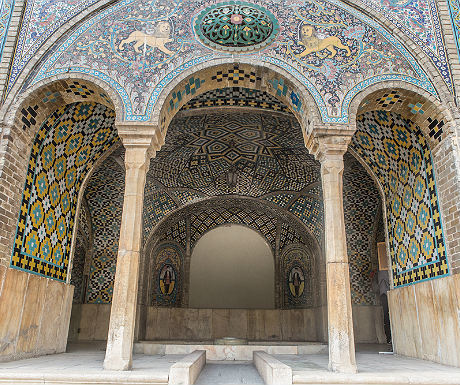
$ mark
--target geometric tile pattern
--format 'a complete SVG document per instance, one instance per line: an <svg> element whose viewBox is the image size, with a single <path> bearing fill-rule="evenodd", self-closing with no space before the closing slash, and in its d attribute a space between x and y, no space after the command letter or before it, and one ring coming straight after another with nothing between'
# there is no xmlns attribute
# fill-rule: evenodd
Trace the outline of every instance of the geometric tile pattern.
<svg viewBox="0 0 460 385"><path fill-rule="evenodd" d="M201 86L206 80L201 80L192 76L188 81L185 86L183 90L180 90L172 93L169 103L168 111L171 111L177 109L183 98L189 95L194 95Z"/></svg>
<svg viewBox="0 0 460 385"><path fill-rule="evenodd" d="M305 148L298 123L290 117L276 116L260 113L223 113L179 118L174 119L169 128L164 145L151 162L148 174L167 188L185 188L192 189L208 196L235 194L257 197L273 192L283 190L298 191L319 180L319 165Z"/></svg>
<svg viewBox="0 0 460 385"><path fill-rule="evenodd" d="M175 197L178 199L181 205L184 205L195 202L203 198L203 195L189 190L170 190L169 192Z"/></svg>
<svg viewBox="0 0 460 385"><path fill-rule="evenodd" d="M262 198L267 201L271 202L281 207L285 208L289 202L294 196L294 194L284 193L282 194L273 195L266 197Z"/></svg>
<svg viewBox="0 0 460 385"><path fill-rule="evenodd" d="M186 220L179 220L179 221L162 233L160 237L159 242L160 243L167 241L171 242L174 241L181 245L185 250L186 248L187 237L186 230Z"/></svg>
<svg viewBox="0 0 460 385"><path fill-rule="evenodd" d="M160 190L151 179L147 179L145 189L143 216L144 228L144 242L150 234L155 224L161 220L165 216L172 211L177 208L177 205L171 197L164 190Z"/></svg>
<svg viewBox="0 0 460 385"><path fill-rule="evenodd" d="M275 248L276 230L276 220L266 214L253 210L247 210L240 207L217 207L213 209L203 210L196 214L191 214L191 246L192 248L204 233L214 228L228 223L245 225L253 229L262 234L273 249Z"/></svg>
<svg viewBox="0 0 460 385"><path fill-rule="evenodd" d="M71 279L71 283L74 287L73 303L82 303L83 301L82 294L84 290L83 288L84 282L84 275L83 277L86 254L86 248L82 238L80 231L77 236L76 241L72 263Z"/></svg>
<svg viewBox="0 0 460 385"><path fill-rule="evenodd" d="M352 303L356 304L369 305L375 304L375 295L372 289L372 282L370 274L376 267L376 260L372 260L373 235L375 221L380 201L378 191L373 181L365 169L353 156L348 153L344 155L345 165L343 176L343 198L345 225L350 274L350 279Z"/></svg>
<svg viewBox="0 0 460 385"><path fill-rule="evenodd" d="M357 120L357 131L350 145L370 168L383 186L386 202L387 223L389 234L389 243L393 274L393 282L396 287L447 275L449 273L438 199L430 148L426 139L418 126L394 113L380 110L361 114Z"/></svg>
<svg viewBox="0 0 460 385"><path fill-rule="evenodd" d="M249 72L242 68L241 69L237 63L232 68L227 71L218 70L215 75L212 76L211 80L216 81L217 83L230 81L233 85L237 85L240 81L244 81L246 78L251 83L255 84L257 82L261 81L261 78L253 71Z"/></svg>
<svg viewBox="0 0 460 385"><path fill-rule="evenodd" d="M227 87L229 88L211 90L202 94L190 101L181 108L184 110L213 107L220 107L224 106L229 107L248 107L276 111L287 112L290 110L283 103L271 95L263 91L248 89L249 88L233 87Z"/></svg>
<svg viewBox="0 0 460 385"><path fill-rule="evenodd" d="M36 135L30 157L18 223L15 242L10 266L37 274L63 281L66 279L78 194L82 182L96 160L119 139L113 127L114 119L114 112L103 105L92 103L75 103L62 107L53 113L43 124Z"/></svg>
<svg viewBox="0 0 460 385"><path fill-rule="evenodd" d="M291 212L300 219L317 239L320 244L322 244L323 226L323 204L321 200L308 196L301 196L289 207L289 211Z"/></svg>
<svg viewBox="0 0 460 385"><path fill-rule="evenodd" d="M93 239L93 248L86 302L91 303L110 303L112 298L114 278L116 266L123 203L125 174L123 169L109 156L93 174L85 191L85 195L91 215Z"/></svg>
<svg viewBox="0 0 460 385"><path fill-rule="evenodd" d="M301 236L299 236L297 232L287 223L282 223L281 227L280 236L280 252L282 251L285 246L292 244L302 244L304 243Z"/></svg>
<svg viewBox="0 0 460 385"><path fill-rule="evenodd" d="M83 296L86 292L87 277L84 276L84 271L87 252L92 245L90 243L90 217L85 205L85 201L82 201L80 207L80 215L78 221L78 227L76 241L73 258L72 259L71 278L70 282L74 287L73 303L81 303L85 301Z"/></svg>

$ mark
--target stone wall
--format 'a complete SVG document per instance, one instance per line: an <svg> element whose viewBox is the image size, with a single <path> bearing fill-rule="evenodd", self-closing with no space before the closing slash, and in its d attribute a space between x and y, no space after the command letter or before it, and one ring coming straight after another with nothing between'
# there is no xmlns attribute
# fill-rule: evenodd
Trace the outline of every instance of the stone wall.
<svg viewBox="0 0 460 385"><path fill-rule="evenodd" d="M230 336L262 341L323 341L327 340L327 329L321 320L328 315L322 308L279 310L217 309L161 308L148 306L146 310L146 320L145 337L141 338L147 340L186 340L197 341L210 340L226 336ZM110 304L85 304L81 305L73 304L72 319L69 334L69 341L106 340L110 315ZM357 343L375 343L384 340L381 306L365 306L353 305L353 311L355 338Z"/></svg>
<svg viewBox="0 0 460 385"><path fill-rule="evenodd" d="M460 308L460 277L458 274L443 278L429 281L392 290L389 293L389 303L394 351L399 354L425 359L449 365L460 366L460 320L458 315Z"/></svg>
<svg viewBox="0 0 460 385"><path fill-rule="evenodd" d="M0 296L0 361L4 361L39 355L65 352L67 341L71 307L74 287L54 280L34 275L15 269L4 269L4 278Z"/></svg>

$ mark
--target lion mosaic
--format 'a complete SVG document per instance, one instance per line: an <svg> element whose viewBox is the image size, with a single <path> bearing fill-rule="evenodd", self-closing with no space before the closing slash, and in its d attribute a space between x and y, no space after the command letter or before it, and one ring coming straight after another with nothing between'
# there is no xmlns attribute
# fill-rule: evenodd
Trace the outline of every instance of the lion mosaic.
<svg viewBox="0 0 460 385"><path fill-rule="evenodd" d="M300 39L299 44L305 47L304 51L300 53L297 57L300 58L304 57L314 52L319 56L318 53L326 48L330 53L327 57L332 58L337 54L337 49L342 49L347 51L346 56L350 56L351 52L349 47L343 44L339 38L335 36L330 36L322 39L317 37L316 29L312 26L308 25L302 25L300 32Z"/></svg>
<svg viewBox="0 0 460 385"><path fill-rule="evenodd" d="M126 39L122 40L119 46L119 50L123 50L124 46L132 42L135 42L134 47L135 52L139 53L141 52L140 48L145 45L153 48L157 48L164 53L168 55L173 55L172 51L165 47L165 44L174 41L170 38L171 28L169 22L165 21L161 21L156 24L154 29L153 34L148 34L141 31L133 31Z"/></svg>

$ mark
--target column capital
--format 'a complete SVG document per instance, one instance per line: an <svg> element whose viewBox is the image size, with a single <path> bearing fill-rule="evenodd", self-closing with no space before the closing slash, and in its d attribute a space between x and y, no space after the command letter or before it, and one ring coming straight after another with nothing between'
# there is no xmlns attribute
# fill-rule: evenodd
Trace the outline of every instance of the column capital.
<svg viewBox="0 0 460 385"><path fill-rule="evenodd" d="M164 143L164 137L159 127L148 124L136 122L116 122L115 125L119 135L126 150L133 149L146 150L149 159L155 157L156 151L158 151Z"/></svg>
<svg viewBox="0 0 460 385"><path fill-rule="evenodd" d="M326 160L330 161L335 160L342 160L344 155L348 148L348 146L355 131L347 127L342 129L332 128L316 128L308 135L304 137L306 147L313 156L323 164Z"/></svg>

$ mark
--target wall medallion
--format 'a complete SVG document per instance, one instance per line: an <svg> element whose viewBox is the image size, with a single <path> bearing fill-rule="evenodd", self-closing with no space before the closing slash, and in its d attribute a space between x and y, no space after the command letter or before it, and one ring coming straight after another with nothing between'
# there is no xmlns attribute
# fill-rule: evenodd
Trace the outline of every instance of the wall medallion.
<svg viewBox="0 0 460 385"><path fill-rule="evenodd" d="M202 11L195 20L194 25L195 32L198 38L206 45L212 48L223 51L236 52L252 51L259 50L269 45L275 38L279 30L279 26L277 21L272 13L266 9L258 5L244 2L224 2L209 7Z"/></svg>

